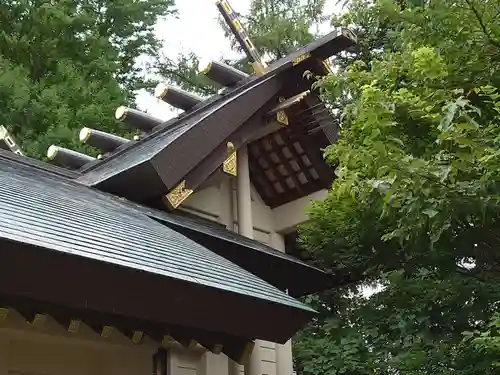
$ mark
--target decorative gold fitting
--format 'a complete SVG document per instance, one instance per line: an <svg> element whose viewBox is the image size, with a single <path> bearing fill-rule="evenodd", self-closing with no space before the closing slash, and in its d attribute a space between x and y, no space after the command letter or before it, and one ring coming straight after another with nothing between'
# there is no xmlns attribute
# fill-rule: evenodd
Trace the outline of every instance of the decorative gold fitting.
<svg viewBox="0 0 500 375"><path fill-rule="evenodd" d="M8 316L9 312L9 308L0 308L0 320L5 320Z"/></svg>
<svg viewBox="0 0 500 375"><path fill-rule="evenodd" d="M29 323L34 326L38 326L43 325L46 319L46 315L44 314L36 313L32 321L30 322Z"/></svg>
<svg viewBox="0 0 500 375"><path fill-rule="evenodd" d="M281 124L288 127L289 123L288 117L284 110L281 110L276 113L276 121Z"/></svg>
<svg viewBox="0 0 500 375"><path fill-rule="evenodd" d="M323 60L322 62L328 74L334 73L333 72L327 60Z"/></svg>
<svg viewBox="0 0 500 375"><path fill-rule="evenodd" d="M144 332L140 331L134 331L133 335L131 340L133 344L137 344L141 343L142 340L144 336Z"/></svg>
<svg viewBox="0 0 500 375"><path fill-rule="evenodd" d="M293 67L294 66L295 66L310 58L312 53L308 52L306 53L305 53L292 60Z"/></svg>
<svg viewBox="0 0 500 375"><path fill-rule="evenodd" d="M109 338L111 335L114 327L106 325L102 327L101 336L101 337L105 338Z"/></svg>
<svg viewBox="0 0 500 375"><path fill-rule="evenodd" d="M259 76L261 76L265 74L265 66L260 62L252 62L251 65L253 69L255 74Z"/></svg>
<svg viewBox="0 0 500 375"><path fill-rule="evenodd" d="M77 333L79 329L81 322L80 320L72 319L69 324L68 328L68 332L75 333Z"/></svg>
<svg viewBox="0 0 500 375"><path fill-rule="evenodd" d="M165 196L165 202L171 209L175 209L186 199L193 193L193 189L186 188L186 182L184 179L178 186L173 189L167 194Z"/></svg>
<svg viewBox="0 0 500 375"><path fill-rule="evenodd" d="M223 171L228 174L232 176L237 176L237 155L235 147L233 143L228 141L227 146L227 152L228 156L227 157L223 163Z"/></svg>
<svg viewBox="0 0 500 375"><path fill-rule="evenodd" d="M276 112L276 121L281 124L285 126L288 126L289 124L288 116L284 110L280 110ZM279 102L282 103L286 100L284 97L279 97Z"/></svg>

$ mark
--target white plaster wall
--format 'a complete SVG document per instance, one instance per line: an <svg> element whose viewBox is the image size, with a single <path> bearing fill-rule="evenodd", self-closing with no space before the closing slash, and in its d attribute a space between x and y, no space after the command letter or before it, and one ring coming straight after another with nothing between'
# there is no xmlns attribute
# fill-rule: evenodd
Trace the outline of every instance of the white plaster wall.
<svg viewBox="0 0 500 375"><path fill-rule="evenodd" d="M103 338L86 326L82 324L78 333L69 333L60 325L49 317L43 324L35 326L28 324L15 310L10 310L7 319L0 321L0 375L129 375L152 374L152 357L159 346L146 336L143 343L135 345L126 337L115 331L107 338ZM170 375L228 375L228 358L222 354L218 355L207 353L201 348L189 351L175 344L170 350ZM211 357L211 361L206 361L207 356Z"/></svg>
<svg viewBox="0 0 500 375"><path fill-rule="evenodd" d="M306 196L273 209L266 206L259 195L256 190L252 187L252 216L254 228L254 239L266 243L270 242L270 234L273 232L284 234L289 232L307 220L307 208L310 206L312 201L322 200L326 198L327 194L327 190L323 189ZM229 197L223 194L223 190L219 187L215 186L211 186L195 193L185 201L181 208L182 209L208 219L221 222L221 215L224 205L228 205ZM235 228L237 232L237 217L236 192L233 188L233 205L232 203Z"/></svg>

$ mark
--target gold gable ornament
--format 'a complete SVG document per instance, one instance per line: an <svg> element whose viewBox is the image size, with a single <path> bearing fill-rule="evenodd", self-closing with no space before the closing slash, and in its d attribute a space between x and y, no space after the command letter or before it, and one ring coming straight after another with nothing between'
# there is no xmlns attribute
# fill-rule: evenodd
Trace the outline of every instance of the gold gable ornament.
<svg viewBox="0 0 500 375"><path fill-rule="evenodd" d="M233 143L228 141L227 146L227 150L228 156L223 163L223 171L228 174L232 176L237 176L237 155L235 147Z"/></svg>
<svg viewBox="0 0 500 375"><path fill-rule="evenodd" d="M280 124L286 126L290 125L289 124L288 116L284 110L280 110L276 112L276 121ZM281 103L285 101L285 98L283 97L279 97L279 102Z"/></svg>
<svg viewBox="0 0 500 375"><path fill-rule="evenodd" d="M176 209L179 205L193 193L193 189L186 188L186 182L184 179L180 184L169 192L164 198L165 203L172 209Z"/></svg>

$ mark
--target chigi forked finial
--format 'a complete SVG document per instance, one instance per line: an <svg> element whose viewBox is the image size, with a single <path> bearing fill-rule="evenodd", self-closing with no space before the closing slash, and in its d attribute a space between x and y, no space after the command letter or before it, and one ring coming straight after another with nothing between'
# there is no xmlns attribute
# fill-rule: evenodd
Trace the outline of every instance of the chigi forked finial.
<svg viewBox="0 0 500 375"><path fill-rule="evenodd" d="M247 56L256 75L263 75L267 66L251 41L248 33L239 19L238 15L232 8L227 0L218 0L216 4L221 14Z"/></svg>

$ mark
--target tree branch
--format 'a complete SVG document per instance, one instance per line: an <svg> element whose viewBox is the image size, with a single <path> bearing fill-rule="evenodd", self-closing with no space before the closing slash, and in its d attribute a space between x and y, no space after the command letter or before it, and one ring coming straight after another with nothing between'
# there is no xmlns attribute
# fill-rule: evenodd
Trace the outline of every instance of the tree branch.
<svg viewBox="0 0 500 375"><path fill-rule="evenodd" d="M172 77L177 77L177 78L180 82L185 84L191 88L195 90L197 90L203 94L208 95L213 95L214 93L212 89L210 88L205 87L195 82L186 76L178 72L177 70L163 67L165 68L161 69L160 70L161 74L166 77L170 77L172 80Z"/></svg>
<svg viewBox="0 0 500 375"><path fill-rule="evenodd" d="M474 5L471 0L465 0L470 9L474 14L484 34L487 38L490 43L498 48L500 48L500 41L493 39L484 22L484 21L478 11Z"/></svg>

